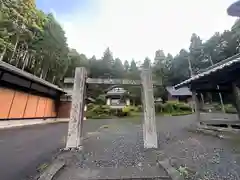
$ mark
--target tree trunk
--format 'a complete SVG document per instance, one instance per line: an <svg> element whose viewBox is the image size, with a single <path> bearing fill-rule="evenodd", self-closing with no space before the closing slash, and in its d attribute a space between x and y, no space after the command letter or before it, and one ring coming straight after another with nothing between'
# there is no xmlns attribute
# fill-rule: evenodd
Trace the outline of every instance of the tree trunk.
<svg viewBox="0 0 240 180"><path fill-rule="evenodd" d="M54 84L56 77L57 76L53 76L52 84Z"/></svg>
<svg viewBox="0 0 240 180"><path fill-rule="evenodd" d="M14 47L14 50L11 57L10 62L11 63L13 58L15 54L15 52L17 48L19 41L19 35L17 35L17 39Z"/></svg>
<svg viewBox="0 0 240 180"><path fill-rule="evenodd" d="M45 80L47 77L47 73L48 75L49 68L47 68L47 70L45 74L43 79Z"/></svg>
<svg viewBox="0 0 240 180"><path fill-rule="evenodd" d="M29 70L30 68L31 70L32 64L33 54L30 54L28 57L26 65L28 68L30 66Z"/></svg>
<svg viewBox="0 0 240 180"><path fill-rule="evenodd" d="M19 63L20 59L22 56L22 48L23 50L22 45L20 45L20 46L16 52L17 52L16 58L14 59L16 59L16 63L15 66L17 67Z"/></svg>
<svg viewBox="0 0 240 180"><path fill-rule="evenodd" d="M0 59L0 61L2 61L6 52L6 48L7 50L6 46L1 54Z"/></svg>
<svg viewBox="0 0 240 180"><path fill-rule="evenodd" d="M22 68L23 71L25 67L28 59L30 57L27 54L28 51L26 50L23 58L23 67ZM27 60L24 59L27 59ZM27 58L26 58L27 57Z"/></svg>
<svg viewBox="0 0 240 180"><path fill-rule="evenodd" d="M18 65L22 54L21 53L21 49L17 51L16 59L16 63L15 65L17 68Z"/></svg>
<svg viewBox="0 0 240 180"><path fill-rule="evenodd" d="M44 71L42 68L41 71L40 78L43 79L43 75Z"/></svg>

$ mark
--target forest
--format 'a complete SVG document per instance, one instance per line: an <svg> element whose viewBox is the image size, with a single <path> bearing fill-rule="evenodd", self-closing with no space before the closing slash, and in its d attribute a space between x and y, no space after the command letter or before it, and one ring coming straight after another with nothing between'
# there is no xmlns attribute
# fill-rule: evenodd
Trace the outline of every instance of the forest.
<svg viewBox="0 0 240 180"><path fill-rule="evenodd" d="M102 58L98 59L94 56L89 59L82 53L68 47L67 40L65 33L59 22L55 18L52 14L47 14L36 8L35 0L0 0L0 61L4 61L50 82L62 86L64 77L73 77L75 68L81 66L86 67L90 77L126 78L131 79L140 79L140 67L150 65L153 73L153 79L163 81L164 86L174 85L190 77L189 60L192 65L193 73L195 74L211 65L211 60L214 64L238 53L239 53L240 41L240 22L238 19L233 26L221 33L217 32L210 37L207 41L203 41L197 34L193 33L190 38L189 45L189 49L181 49L178 54L174 56L165 52L159 46L159 50L155 50L155 59L137 59L128 60L116 58L108 47L103 54ZM139 100L139 96L140 90L131 86L130 91ZM162 87L155 90L155 96L162 96L164 92L164 88ZM103 89L99 88L95 88L100 94ZM170 41L174 41L169 38Z"/></svg>

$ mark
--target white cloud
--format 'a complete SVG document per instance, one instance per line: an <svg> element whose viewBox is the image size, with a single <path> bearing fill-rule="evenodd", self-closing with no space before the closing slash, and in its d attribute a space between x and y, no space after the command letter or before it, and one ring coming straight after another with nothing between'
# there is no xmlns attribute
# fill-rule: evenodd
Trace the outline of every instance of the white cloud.
<svg viewBox="0 0 240 180"><path fill-rule="evenodd" d="M109 46L115 56L123 60L128 59L142 60L147 56L153 59L155 51L162 48L166 53L171 52L174 56L182 48L188 48L191 34L195 32L204 40L208 39L215 31L222 31L230 28L236 19L228 16L226 12L227 7L235 0L178 0L99 0L97 6L97 11L86 11L89 13L76 13L68 15L68 19L64 18L60 18L66 32L68 39L69 46L74 48L90 57L95 54L100 59L104 50Z"/></svg>

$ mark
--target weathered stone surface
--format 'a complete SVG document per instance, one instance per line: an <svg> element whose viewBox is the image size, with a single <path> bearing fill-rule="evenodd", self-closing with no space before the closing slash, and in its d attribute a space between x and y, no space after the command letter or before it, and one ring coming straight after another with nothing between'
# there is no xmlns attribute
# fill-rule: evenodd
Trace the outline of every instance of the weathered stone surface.
<svg viewBox="0 0 240 180"><path fill-rule="evenodd" d="M234 98L236 102L234 103L236 103L236 107L238 114L239 120L240 118L240 89L236 86L237 85L233 83L232 85L233 89L233 92Z"/></svg>
<svg viewBox="0 0 240 180"><path fill-rule="evenodd" d="M153 92L153 88L151 71L148 69L143 69L141 75L143 89L142 89L144 116L144 123L143 127L144 133L144 147L147 148L157 148L157 135L156 130L155 111L154 101Z"/></svg>
<svg viewBox="0 0 240 180"><path fill-rule="evenodd" d="M196 120L198 123L201 119L200 114L200 105L197 95L195 91L192 91L192 96L194 100L195 110L196 118Z"/></svg>
<svg viewBox="0 0 240 180"><path fill-rule="evenodd" d="M87 78L86 83L93 84L107 84L112 85L116 84L125 85L140 85L142 84L141 80L137 80L121 79L109 79L93 78ZM73 84L74 82L74 78L65 78L64 81L64 83L69 84ZM157 86L161 86L162 85L162 81L161 80L159 81L153 81L153 85Z"/></svg>
<svg viewBox="0 0 240 180"><path fill-rule="evenodd" d="M115 84L130 85L141 85L141 81L140 80L136 80L122 79L102 79L98 78L100 79L87 78L87 81L86 82L90 84Z"/></svg>
<svg viewBox="0 0 240 180"><path fill-rule="evenodd" d="M87 72L85 68L83 67L79 67L81 68L76 68L74 81L74 85L72 99L72 104L70 118L68 130L68 134L66 148L79 148L81 145L81 135L83 115L84 107L84 101L85 85Z"/></svg>

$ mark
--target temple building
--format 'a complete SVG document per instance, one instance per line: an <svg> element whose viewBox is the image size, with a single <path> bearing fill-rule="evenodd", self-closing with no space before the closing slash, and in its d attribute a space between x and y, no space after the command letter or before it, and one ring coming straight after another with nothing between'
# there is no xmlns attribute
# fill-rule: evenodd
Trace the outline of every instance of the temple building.
<svg viewBox="0 0 240 180"><path fill-rule="evenodd" d="M125 106L129 106L130 104L129 92L124 89L125 88L119 87L114 87L107 91L106 96L106 105L110 106L112 108L116 109L123 108Z"/></svg>

